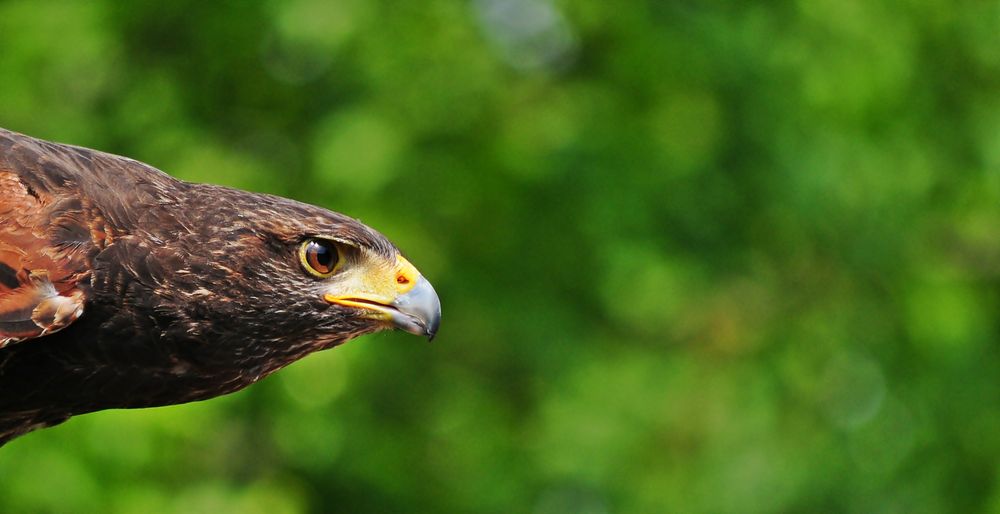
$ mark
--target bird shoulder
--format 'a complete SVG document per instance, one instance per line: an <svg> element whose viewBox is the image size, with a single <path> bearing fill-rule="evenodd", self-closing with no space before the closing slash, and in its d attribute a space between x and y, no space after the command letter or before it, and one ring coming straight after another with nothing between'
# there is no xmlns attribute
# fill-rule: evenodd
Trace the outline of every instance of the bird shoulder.
<svg viewBox="0 0 1000 514"><path fill-rule="evenodd" d="M0 169L0 346L57 332L77 319L83 312L86 297L80 282L89 274L84 255L92 242L78 199L52 197L34 190L22 181L19 174L11 170Z"/></svg>

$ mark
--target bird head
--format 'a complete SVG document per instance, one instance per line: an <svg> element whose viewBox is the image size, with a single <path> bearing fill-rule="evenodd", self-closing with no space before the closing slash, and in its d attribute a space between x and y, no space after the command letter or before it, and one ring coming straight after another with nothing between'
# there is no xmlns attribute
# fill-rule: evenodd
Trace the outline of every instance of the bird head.
<svg viewBox="0 0 1000 514"><path fill-rule="evenodd" d="M157 290L196 328L183 330L245 347L279 351L291 356L336 345L362 334L393 328L432 339L438 330L441 315L439 299L432 285L385 236L351 217L287 199L205 185L194 185L183 197L191 207L184 209L185 219L152 225L193 227L191 234L168 241L160 251L171 251L184 261ZM158 257L155 262L172 262L171 258Z"/></svg>

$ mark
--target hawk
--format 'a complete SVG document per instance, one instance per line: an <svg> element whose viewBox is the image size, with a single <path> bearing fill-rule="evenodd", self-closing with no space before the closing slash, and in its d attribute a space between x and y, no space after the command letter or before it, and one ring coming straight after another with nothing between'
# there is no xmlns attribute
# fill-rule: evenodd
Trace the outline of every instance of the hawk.
<svg viewBox="0 0 1000 514"><path fill-rule="evenodd" d="M201 400L237 391L312 352L333 347L361 335L392 327L433 339L440 322L440 303L432 286L386 237L349 216L276 196L181 181L141 162L89 149L48 142L0 129L0 444L29 431L63 422L71 416L104 409L159 406Z"/></svg>

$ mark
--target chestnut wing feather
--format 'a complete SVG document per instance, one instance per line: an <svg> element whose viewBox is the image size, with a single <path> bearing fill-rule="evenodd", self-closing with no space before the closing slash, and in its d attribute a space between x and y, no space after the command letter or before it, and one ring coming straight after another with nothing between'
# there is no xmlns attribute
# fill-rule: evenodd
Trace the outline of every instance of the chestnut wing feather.
<svg viewBox="0 0 1000 514"><path fill-rule="evenodd" d="M83 284L89 273L85 257L94 243L82 200L73 196L57 195L34 189L22 177L31 170L13 170L0 167L0 346L53 333L69 325L83 313L86 295Z"/></svg>

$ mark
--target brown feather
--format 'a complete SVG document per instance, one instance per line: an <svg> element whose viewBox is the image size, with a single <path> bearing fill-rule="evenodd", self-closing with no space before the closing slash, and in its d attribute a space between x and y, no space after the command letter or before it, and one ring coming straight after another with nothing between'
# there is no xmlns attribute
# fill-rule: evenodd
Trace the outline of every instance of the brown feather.
<svg viewBox="0 0 1000 514"><path fill-rule="evenodd" d="M14 172L0 169L0 291L0 348L9 343L53 333L67 326L82 314L85 295L79 284L89 273L84 257L94 243L88 238L90 231L82 219L79 200L70 199L57 200L50 195L42 194L25 185Z"/></svg>

